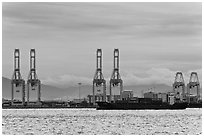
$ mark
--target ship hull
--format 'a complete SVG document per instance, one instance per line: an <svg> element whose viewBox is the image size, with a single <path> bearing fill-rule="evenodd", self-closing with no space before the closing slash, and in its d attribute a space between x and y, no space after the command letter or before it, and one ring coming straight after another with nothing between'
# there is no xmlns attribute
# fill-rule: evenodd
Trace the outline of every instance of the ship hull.
<svg viewBox="0 0 204 137"><path fill-rule="evenodd" d="M119 102L112 103L106 102L97 102L98 105L97 110L139 110L152 109L156 110L167 109L186 109L187 107L187 103L176 103L172 105L167 104L169 103L154 104L138 103Z"/></svg>
<svg viewBox="0 0 204 137"><path fill-rule="evenodd" d="M198 103L190 103L188 104L188 108L202 108L202 103L200 102Z"/></svg>

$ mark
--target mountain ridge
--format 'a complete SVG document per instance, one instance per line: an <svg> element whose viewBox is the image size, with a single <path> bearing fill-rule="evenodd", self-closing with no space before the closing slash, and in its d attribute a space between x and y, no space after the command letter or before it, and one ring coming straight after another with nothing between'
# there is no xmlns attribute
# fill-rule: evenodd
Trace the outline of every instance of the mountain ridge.
<svg viewBox="0 0 204 137"><path fill-rule="evenodd" d="M79 98L79 87L75 86L71 86L67 88L61 88L50 85L41 84L41 96L42 100L53 100L57 99L64 100L72 100L75 98ZM144 93L149 91L152 90L156 92L167 92L173 89L169 86L164 84L152 84L150 85L128 85L124 86L123 90L133 90L134 96L142 97ZM7 78L3 77L2 78L2 97L5 98L10 99L11 97L11 80ZM81 98L87 97L87 95L92 94L92 85L81 85L80 90L80 94ZM106 87L107 91L107 94L109 94L109 87ZM114 89L112 89L116 91L112 93L119 94L119 92ZM118 89L119 91L119 88Z"/></svg>

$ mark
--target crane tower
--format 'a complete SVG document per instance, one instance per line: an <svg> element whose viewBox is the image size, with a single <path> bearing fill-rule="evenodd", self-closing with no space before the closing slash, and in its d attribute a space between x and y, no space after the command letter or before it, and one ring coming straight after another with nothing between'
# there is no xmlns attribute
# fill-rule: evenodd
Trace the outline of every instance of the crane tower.
<svg viewBox="0 0 204 137"><path fill-rule="evenodd" d="M113 61L114 63L113 70L110 80L110 101L112 101L112 87L119 86L120 83L120 99L122 100L123 82L120 75L119 70L119 49L114 49L114 61Z"/></svg>
<svg viewBox="0 0 204 137"><path fill-rule="evenodd" d="M102 71L102 51L101 49L97 49L96 56L96 70L93 80L93 103L95 106L95 102L97 99L98 97L100 101L102 97L102 101L105 102L106 100L106 81L103 76ZM95 88L97 87L101 87L103 88L103 92L102 96L95 96L96 93Z"/></svg>
<svg viewBox="0 0 204 137"><path fill-rule="evenodd" d="M200 99L200 84L198 78L198 76L196 72L192 72L190 76L190 79L188 84L187 85L187 100L189 104L190 102L190 92L194 89L196 89L197 95L197 103Z"/></svg>
<svg viewBox="0 0 204 137"><path fill-rule="evenodd" d="M173 91L177 101L184 101L185 99L185 85L183 76L182 72L177 72L175 78L175 80L173 84ZM181 88L181 93L180 91Z"/></svg>
<svg viewBox="0 0 204 137"><path fill-rule="evenodd" d="M37 90L37 103L40 103L41 99L41 81L37 78L36 69L36 58L35 49L31 49L30 52L30 71L28 76L27 85L27 104L31 103L29 102L30 94L29 96L30 92L30 86L32 90L34 90L32 91Z"/></svg>
<svg viewBox="0 0 204 137"><path fill-rule="evenodd" d="M19 49L15 49L14 54L14 72L12 76L11 85L11 105L25 105L25 82L22 78L20 71L20 53ZM22 101L18 101L15 99L14 98L14 94L17 93L18 93L18 92L22 94Z"/></svg>

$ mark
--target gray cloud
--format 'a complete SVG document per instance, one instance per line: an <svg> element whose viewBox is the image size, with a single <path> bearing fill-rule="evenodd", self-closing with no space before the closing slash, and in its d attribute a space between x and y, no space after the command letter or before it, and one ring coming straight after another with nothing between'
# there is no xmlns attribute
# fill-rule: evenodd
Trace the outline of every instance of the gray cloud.
<svg viewBox="0 0 204 137"><path fill-rule="evenodd" d="M156 68L151 68L147 70L137 71L123 71L122 74L123 74L122 77L123 80L125 85L140 85L159 84L165 84L171 86L174 81L175 76L177 71L181 71L179 70L173 71L169 69L165 68L158 68L154 67ZM84 77L78 76L71 74L68 74L64 75L56 77L47 77L47 78L42 80L43 83L50 85L54 85L62 88L66 88L70 86L77 86L78 81L79 82L83 83L83 85L91 85L92 83L92 78L88 77ZM189 82L191 72L197 72L200 81L202 84L202 69L197 69L199 70L191 70L185 71L183 72L184 80L186 84ZM109 81L110 77L105 77L107 84Z"/></svg>
<svg viewBox="0 0 204 137"><path fill-rule="evenodd" d="M22 73L25 78L28 73L28 54L30 48L36 48L37 54L37 64L39 77L43 79L52 79L56 78L59 83L72 82L66 79L60 78L65 75L77 77L84 79L88 79L92 78L95 71L95 53L97 48L103 48L103 58L104 74L108 79L112 70L113 48L120 48L120 56L121 72L138 71L136 77L133 74L130 78L140 81L138 73L142 73L141 78L143 77L142 81L148 81L152 82L152 79L156 80L158 77L149 75L146 71L151 70L151 68L158 68L167 73L171 74L175 71L180 70L186 72L192 70L200 70L202 66L202 54L201 50L202 44L202 4L200 3L3 3L2 11L3 21L2 20L3 28L2 62L3 76L10 77L13 71L13 59L12 57L14 48L20 48L22 57L21 64ZM127 81L132 82L124 77ZM161 74L165 78L165 74Z"/></svg>

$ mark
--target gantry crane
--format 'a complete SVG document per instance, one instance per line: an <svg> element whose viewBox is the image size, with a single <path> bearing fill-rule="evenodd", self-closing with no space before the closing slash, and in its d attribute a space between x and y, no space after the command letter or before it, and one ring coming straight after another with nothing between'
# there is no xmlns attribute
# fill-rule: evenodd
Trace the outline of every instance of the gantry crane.
<svg viewBox="0 0 204 137"><path fill-rule="evenodd" d="M112 101L112 87L118 86L120 83L120 99L122 100L123 84L123 80L121 78L119 71L119 49L114 49L114 61L113 61L114 63L113 70L110 80L110 101Z"/></svg>
<svg viewBox="0 0 204 137"><path fill-rule="evenodd" d="M95 87L102 87L103 89L102 101L105 102L106 100L106 81L103 76L102 71L102 51L101 49L97 49L96 56L96 70L93 80L93 102L94 106L97 99L95 98L95 94L96 94L95 89ZM100 96L96 96L96 97L100 97L99 98L101 97ZM102 99L100 99L98 99L100 100Z"/></svg>
<svg viewBox="0 0 204 137"><path fill-rule="evenodd" d="M14 72L12 76L11 85L11 105L25 105L25 82L22 78L20 71L20 53L19 49L15 49L14 54ZM22 95L22 100L20 101L14 100L14 94L17 93L21 93ZM16 88L21 88L19 89Z"/></svg>
<svg viewBox="0 0 204 137"><path fill-rule="evenodd" d="M186 97L185 99L185 84L182 72L177 72L175 78L175 80L173 84L173 91L176 98L176 101L185 101ZM180 92L179 88L180 90L180 87L182 91Z"/></svg>
<svg viewBox="0 0 204 137"><path fill-rule="evenodd" d="M198 77L197 72L192 72L190 76L190 79L188 84L187 85L187 100L189 104L190 102L190 96L191 90L196 89L197 95L197 103L200 99L200 85Z"/></svg>
<svg viewBox="0 0 204 137"><path fill-rule="evenodd" d="M30 86L32 90L35 91L37 90L37 102L35 103L40 103L41 99L41 81L37 78L36 69L36 58L35 49L31 49L30 52L30 71L28 76L27 85L27 102L28 106L30 102L29 103L29 99L30 95L29 96L30 90Z"/></svg>

